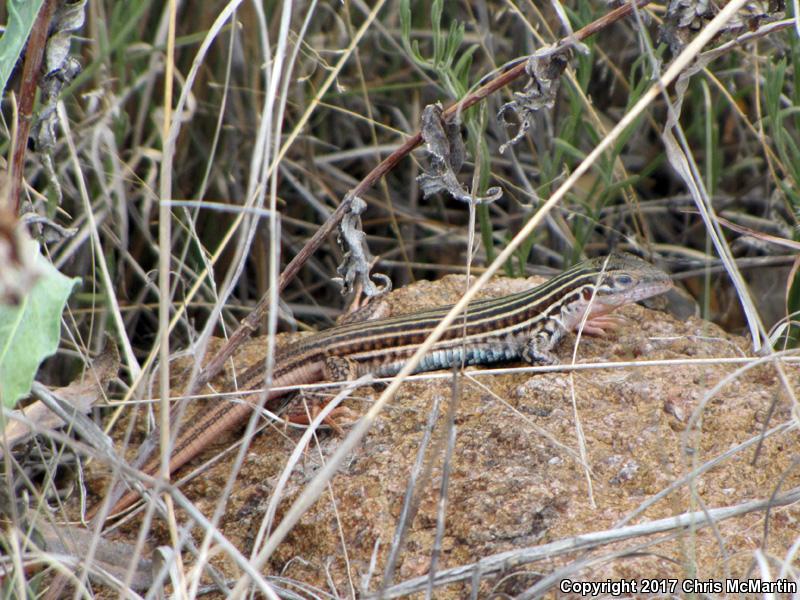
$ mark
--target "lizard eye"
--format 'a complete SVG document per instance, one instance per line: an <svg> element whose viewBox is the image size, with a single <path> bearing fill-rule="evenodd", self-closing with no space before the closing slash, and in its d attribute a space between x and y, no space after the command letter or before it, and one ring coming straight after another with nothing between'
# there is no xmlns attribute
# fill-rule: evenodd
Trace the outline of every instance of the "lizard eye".
<svg viewBox="0 0 800 600"><path fill-rule="evenodd" d="M624 286L630 285L633 281L632 277L624 274L617 277L617 283Z"/></svg>

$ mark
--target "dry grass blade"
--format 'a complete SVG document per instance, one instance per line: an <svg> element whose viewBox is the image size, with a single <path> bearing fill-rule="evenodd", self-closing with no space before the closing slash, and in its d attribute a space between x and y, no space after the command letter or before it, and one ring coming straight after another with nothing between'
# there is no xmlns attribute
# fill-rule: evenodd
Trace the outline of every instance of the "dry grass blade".
<svg viewBox="0 0 800 600"><path fill-rule="evenodd" d="M547 213L555 206L578 179L660 92L667 85L673 81L735 12L744 4L744 0L734 0L727 5L674 61L658 81L593 150L572 174L544 204L470 288L409 360L406 365L361 421L356 426L327 464L309 485L306 493L292 506L255 562L256 566L261 567L307 509L320 495L324 486L333 476L341 463L366 434L377 415L396 391L403 379L412 373L419 361L466 306L477 292L511 255L527 236L536 228ZM234 597L240 597L246 588L246 583L240 582L234 590Z"/></svg>
<svg viewBox="0 0 800 600"><path fill-rule="evenodd" d="M29 398L2 406L2 506L8 534L0 539L2 588L21 597L249 597L541 596L555 591L560 580L795 580L800 542L793 528L800 475L790 444L799 423L800 261L794 256L800 211L800 48L795 35L798 21L782 3L624 0L611 6L586 0L529 3L380 0L376 3L260 2L76 2L65 26L45 0L26 52L10 72L1 107L0 184L16 212L0 207L1 295L23 304L37 275L20 250L38 241L42 261L75 284L50 321L54 354L40 364ZM630 253L650 264L626 274L635 289L612 316L594 304L627 280L606 275L586 283L599 264L586 258ZM26 351L26 327L12 338L0 305L0 379ZM636 306L644 272L664 294ZM11 32L19 19L12 2L0 15ZM102 373L93 384L74 384L89 367ZM59 55L36 67L52 37ZM462 360L461 369L416 373ZM439 402L451 393L446 417Z"/></svg>
<svg viewBox="0 0 800 600"><path fill-rule="evenodd" d="M779 506L785 506L800 500L800 488L796 488L778 497L749 502L727 507L723 507L683 514L668 518L609 530L586 533L576 537L557 541L537 547L517 550L485 558L477 563L440 571L436 575L435 585L439 586L458 581L469 581L475 571L485 576L510 569L536 561L549 559L559 555L597 547L625 540L689 527L698 528L703 527L748 513L759 512ZM383 598L395 598L422 591L428 584L428 577L420 577L392 587L384 592Z"/></svg>

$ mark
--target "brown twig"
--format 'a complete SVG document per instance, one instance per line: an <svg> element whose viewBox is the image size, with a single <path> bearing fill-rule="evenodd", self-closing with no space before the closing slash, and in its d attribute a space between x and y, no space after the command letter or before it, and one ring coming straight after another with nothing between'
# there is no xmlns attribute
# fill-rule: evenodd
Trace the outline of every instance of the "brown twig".
<svg viewBox="0 0 800 600"><path fill-rule="evenodd" d="M33 117L33 109L37 88L42 75L41 67L50 24L57 5L57 0L45 0L44 4L40 9L28 40L19 93L19 101L18 120L14 145L14 151L11 162L9 176L9 203L15 215L19 214L20 196L23 176L25 152L27 148L27 141Z"/></svg>
<svg viewBox="0 0 800 600"><path fill-rule="evenodd" d="M349 208L353 197L360 196L390 171L413 150L422 143L422 134L418 131L375 167L353 190L348 193L338 207L286 267L279 279L279 291L283 291L312 254L320 247L324 239L333 232ZM215 355L199 375L189 393L193 393L202 387L216 375L241 343L257 330L267 313L269 305L269 289L223 346ZM449 120L525 74L526 60L521 62L446 109L443 116ZM619 7L577 31L571 36L562 40L559 44L569 44L572 40L581 41L630 15L634 9L644 8L651 0L637 0Z"/></svg>

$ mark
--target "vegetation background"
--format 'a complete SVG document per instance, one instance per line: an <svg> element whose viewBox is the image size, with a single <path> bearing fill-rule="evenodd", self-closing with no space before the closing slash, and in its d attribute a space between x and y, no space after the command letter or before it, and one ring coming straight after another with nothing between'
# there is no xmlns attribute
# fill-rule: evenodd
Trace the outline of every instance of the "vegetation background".
<svg viewBox="0 0 800 600"><path fill-rule="evenodd" d="M121 368L110 390L115 399L145 399L161 353L196 347L207 335L226 337L270 289L275 329L327 328L349 303L336 276L348 250L333 231L278 293L277 277L355 186L420 127L425 106L438 102L450 107L538 51L601 19L621 3L580 0L565 2L360 1L330 2L63 2L44 0L41 10L72 10L86 19L50 29L66 40L71 60L58 65L58 89L38 92L32 114L41 117L50 107L58 116L50 128L24 136L25 98L45 79L27 77L23 67L31 45L9 72L3 96L0 154L7 158L0 237L7 245L4 268L10 281L21 218L52 265L68 278L79 278L63 314L56 353L46 360L35 379L52 386L66 386L111 347L119 348ZM551 274L582 259L620 249L640 254L672 273L684 293L682 309L752 337L754 347L792 348L797 338L791 322L800 306L797 261L800 160L799 28L783 2L743 2L733 18L695 57L692 76L653 95L643 112L600 154L501 268L509 275ZM552 102L532 100L523 75L458 115L467 155L459 179L472 198L489 197L498 186L503 196L486 203L465 201L442 192L424 197L418 176L431 170L431 156L421 146L360 196L368 206L360 218L376 272L386 274L395 287L456 272L481 273L725 5L721 3L676 0L650 4L573 44ZM46 472L63 492L73 472L47 468L5 490L10 499L39 488ZM680 173L664 148L679 148L693 161ZM0 10L1 21L11 23L20 3L13 0ZM7 345L0 360L13 361L22 350ZM516 143L508 144L525 120L528 129ZM261 334L271 330L271 320L261 319Z"/></svg>

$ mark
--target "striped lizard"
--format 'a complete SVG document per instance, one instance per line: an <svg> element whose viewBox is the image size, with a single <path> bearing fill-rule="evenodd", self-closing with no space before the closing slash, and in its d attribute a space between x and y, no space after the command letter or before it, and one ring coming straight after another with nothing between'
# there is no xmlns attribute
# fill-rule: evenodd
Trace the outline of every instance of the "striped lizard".
<svg viewBox="0 0 800 600"><path fill-rule="evenodd" d="M617 308L667 291L673 285L669 275L633 255L614 254L580 263L534 288L502 297L469 303L465 318L457 319L419 364L415 372L445 369L457 365L482 365L519 360L541 364L551 364L556 361L551 352L566 333L582 327L585 333L601 334L615 323L607 315ZM277 350L273 380L274 387L285 387L327 380L353 379L368 372L380 378L397 374L417 347L450 309L446 306L420 312L377 320L346 324L306 336ZM172 450L169 466L171 474L199 454L222 434L241 425L250 415L254 404L265 398L267 402L286 394L285 390L245 396L246 402L219 402L183 426ZM265 366L258 364L245 371L237 383L240 390L253 390L263 384ZM140 494L129 490L113 506L111 515L133 505ZM159 472L160 459L155 456L143 465L142 472L152 476Z"/></svg>

